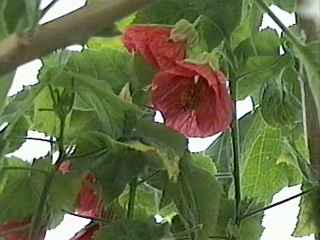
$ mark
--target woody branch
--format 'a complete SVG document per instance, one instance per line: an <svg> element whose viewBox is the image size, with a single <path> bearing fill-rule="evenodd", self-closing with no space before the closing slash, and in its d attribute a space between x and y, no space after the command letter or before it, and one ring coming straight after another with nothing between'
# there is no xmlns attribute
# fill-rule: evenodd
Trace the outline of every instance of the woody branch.
<svg viewBox="0 0 320 240"><path fill-rule="evenodd" d="M88 38L99 32L106 28L111 27L116 20L126 16L131 13L155 1L156 0L100 0L95 3L89 4L82 8L74 12L45 24L43 25L39 25L32 33L14 34L5 39L0 42L0 75L10 72L16 69L18 66L37 58L44 56L57 49L66 47L75 44L80 44L86 42Z"/></svg>

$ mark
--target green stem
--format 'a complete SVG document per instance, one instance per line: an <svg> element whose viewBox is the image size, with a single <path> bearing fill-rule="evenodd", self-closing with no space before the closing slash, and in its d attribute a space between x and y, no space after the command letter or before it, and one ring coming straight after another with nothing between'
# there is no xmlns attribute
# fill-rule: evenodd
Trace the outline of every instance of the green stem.
<svg viewBox="0 0 320 240"><path fill-rule="evenodd" d="M42 225L41 223L43 219L43 214L45 209L46 203L50 190L51 185L54 179L56 172L56 168L57 170L62 162L63 162L64 158L64 142L63 140L64 136L65 118L63 117L64 118L60 118L60 132L59 136L58 141L59 154L57 162L55 164L55 168L46 179L44 186L41 193L39 202L38 207L33 217L32 218L32 222L31 229L29 234L29 238L30 240L37 239L39 238L41 230ZM53 152L50 153L53 154ZM52 144L51 147L52 149Z"/></svg>
<svg viewBox="0 0 320 240"><path fill-rule="evenodd" d="M58 146L59 156L56 163L55 164L56 168L58 169L61 164L64 160L64 150L65 152L64 145L64 138L65 122L65 117L61 117L60 122L60 130L58 142L59 143Z"/></svg>
<svg viewBox="0 0 320 240"><path fill-rule="evenodd" d="M140 181L137 182L137 185L140 185L149 180L155 176L161 173L162 171L163 170L158 170L156 171L150 175L146 177L145 178L140 180Z"/></svg>
<svg viewBox="0 0 320 240"><path fill-rule="evenodd" d="M44 186L41 193L39 202L38 207L32 219L31 228L29 235L30 236L29 240L38 239L40 231L41 231L42 224L41 223L47 199L51 184L54 178L55 173L53 171L46 179Z"/></svg>
<svg viewBox="0 0 320 240"><path fill-rule="evenodd" d="M127 219L132 220L134 216L134 208L136 195L137 185L138 181L137 178L134 178L130 184L129 197L127 212Z"/></svg>
<svg viewBox="0 0 320 240"><path fill-rule="evenodd" d="M259 7L260 7L262 11L266 12L271 18L281 29L287 36L290 41L297 47L299 48L303 45L299 39L286 27L283 23L273 12L264 1L265 0L255 0L258 6Z"/></svg>
<svg viewBox="0 0 320 240"><path fill-rule="evenodd" d="M237 95L237 81L235 76L235 72L238 65L237 60L233 53L229 41L226 44L226 49L231 60L233 64L230 67L229 75L230 81L230 88L231 96L233 100L233 118L231 126L232 147L233 151L233 165L234 169L233 170L234 183L235 193L235 217L234 221L236 225L240 226L240 220L241 211L240 207L241 203L241 194L240 159L240 155L239 132L239 123L237 117L237 107L236 103Z"/></svg>
<svg viewBox="0 0 320 240"><path fill-rule="evenodd" d="M316 189L315 187L310 189L309 189L302 192L293 196L278 202L260 209L258 209L242 216L241 215L241 220L243 220L247 218L252 217L260 213L278 206L290 201L307 194L315 190Z"/></svg>
<svg viewBox="0 0 320 240"><path fill-rule="evenodd" d="M232 126L232 136L233 158L234 170L233 175L234 175L235 195L235 223L240 226L240 214L241 194L240 165L239 161L240 161L239 137L239 131L238 120L236 114L236 104L234 104L235 108L234 106L235 111Z"/></svg>

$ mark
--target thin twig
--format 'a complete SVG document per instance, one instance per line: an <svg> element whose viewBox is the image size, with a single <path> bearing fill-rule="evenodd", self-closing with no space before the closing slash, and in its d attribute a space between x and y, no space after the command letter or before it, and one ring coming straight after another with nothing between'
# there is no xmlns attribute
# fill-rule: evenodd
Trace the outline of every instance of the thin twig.
<svg viewBox="0 0 320 240"><path fill-rule="evenodd" d="M226 240L229 238L222 236L210 236L207 238L212 239L221 239Z"/></svg>
<svg viewBox="0 0 320 240"><path fill-rule="evenodd" d="M67 214L78 217L85 219L87 219L93 221L104 223L107 223L107 221L101 218L98 218L86 216L78 214L68 211L64 209L61 210Z"/></svg>
<svg viewBox="0 0 320 240"><path fill-rule="evenodd" d="M30 137L24 137L25 140L40 141L50 143L56 143L56 141L54 140L40 138Z"/></svg>
<svg viewBox="0 0 320 240"><path fill-rule="evenodd" d="M52 0L41 12L41 18L56 4L59 0Z"/></svg>
<svg viewBox="0 0 320 240"><path fill-rule="evenodd" d="M268 14L271 18L281 29L288 37L289 40L298 47L302 46L303 45L299 39L299 38L294 35L284 24L273 12L264 1L265 0L255 0L255 1L260 9Z"/></svg>
<svg viewBox="0 0 320 240"><path fill-rule="evenodd" d="M266 207L250 212L249 213L242 216L241 215L241 220L243 220L250 217L254 216L260 213L278 206L295 199L304 195L308 194L316 189L316 187L309 189L302 192L293 196L278 202L270 205Z"/></svg>
<svg viewBox="0 0 320 240"><path fill-rule="evenodd" d="M135 177L130 184L129 197L128 205L127 210L127 219L131 220L132 218L133 220L134 212L135 200L136 196L137 184L137 178Z"/></svg>
<svg viewBox="0 0 320 240"><path fill-rule="evenodd" d="M137 185L140 185L149 180L155 176L162 172L162 170L158 170L156 171L150 175L146 177L145 178L140 180L140 181L137 182Z"/></svg>

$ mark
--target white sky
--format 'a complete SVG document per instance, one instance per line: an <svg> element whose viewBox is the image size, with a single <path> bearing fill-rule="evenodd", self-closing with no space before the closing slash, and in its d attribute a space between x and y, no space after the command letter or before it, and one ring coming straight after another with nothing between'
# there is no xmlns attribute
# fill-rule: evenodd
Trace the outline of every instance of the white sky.
<svg viewBox="0 0 320 240"><path fill-rule="evenodd" d="M305 240L313 240L313 237L299 238L294 238L290 236L294 228L298 211L299 198L273 209L267 211L263 223L266 229L261 240L292 240L296 239ZM64 220L60 226L56 229L49 231L45 240L68 240L79 230L90 221L69 215L66 215ZM17 72L14 82L9 94L11 95L22 89L22 85L29 85L37 82L37 73L41 66L41 63L38 59L20 67ZM45 155L51 147L47 144L42 142L27 141L15 155L23 159L30 161L35 157L39 157ZM80 7L84 4L85 0L60 0L48 13L41 22L45 22L63 15ZM217 136L203 139L192 138L189 142L189 147L190 151L201 151L207 148ZM299 187L294 187L285 189L275 196L273 202L279 201L300 192ZM282 20L287 25L293 24L295 20L294 16L283 11L276 7L271 8ZM252 108L250 98L238 103L239 117L248 112ZM280 33L280 30L267 15L263 20L262 29L268 26L274 28ZM35 132L30 132L29 135L35 137L45 137ZM51 1L47 0L42 0L42 7L46 5Z"/></svg>

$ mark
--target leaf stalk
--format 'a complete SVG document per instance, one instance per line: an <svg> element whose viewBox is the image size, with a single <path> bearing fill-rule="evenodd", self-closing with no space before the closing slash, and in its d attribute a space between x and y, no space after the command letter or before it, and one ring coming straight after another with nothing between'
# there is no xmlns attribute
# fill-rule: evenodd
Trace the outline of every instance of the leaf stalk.
<svg viewBox="0 0 320 240"><path fill-rule="evenodd" d="M138 180L137 177L135 177L130 184L129 188L129 198L127 212L127 219L129 220L133 219L134 215L134 208L136 196L136 192L138 184Z"/></svg>
<svg viewBox="0 0 320 240"><path fill-rule="evenodd" d="M316 187L313 187L313 188L306 190L300 193L283 200L260 209L255 210L246 214L242 216L241 215L241 220L243 220L254 216L260 213L278 206L288 202L302 196L310 193L316 189Z"/></svg>

